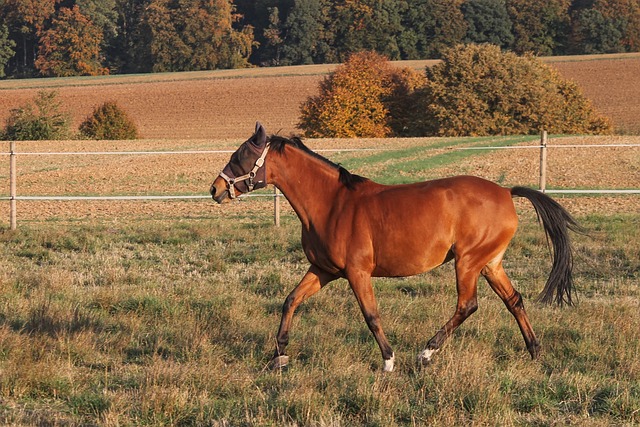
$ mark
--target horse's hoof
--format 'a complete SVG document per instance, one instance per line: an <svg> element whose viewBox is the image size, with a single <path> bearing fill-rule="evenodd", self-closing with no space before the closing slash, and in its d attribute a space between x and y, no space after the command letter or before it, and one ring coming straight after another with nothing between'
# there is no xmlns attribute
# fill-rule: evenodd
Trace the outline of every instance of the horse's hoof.
<svg viewBox="0 0 640 427"><path fill-rule="evenodd" d="M288 366L289 360L289 356L283 355L279 355L281 356L277 356L272 359L269 366L271 370L280 370L284 369Z"/></svg>
<svg viewBox="0 0 640 427"><path fill-rule="evenodd" d="M390 359L385 359L384 361L383 372L393 372L394 370L395 356L393 353Z"/></svg>
<svg viewBox="0 0 640 427"><path fill-rule="evenodd" d="M437 349L426 349L418 355L418 362L424 367L429 366L432 362L432 356L439 350Z"/></svg>

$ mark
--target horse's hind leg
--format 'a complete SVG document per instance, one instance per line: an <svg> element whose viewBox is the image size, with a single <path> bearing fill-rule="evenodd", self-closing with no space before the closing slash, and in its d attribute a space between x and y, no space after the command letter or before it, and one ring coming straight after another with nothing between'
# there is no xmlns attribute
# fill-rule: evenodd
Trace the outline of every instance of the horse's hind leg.
<svg viewBox="0 0 640 427"><path fill-rule="evenodd" d="M455 313L447 323L428 341L426 349L418 356L418 360L424 365L430 364L433 353L438 351L449 336L472 314L478 309L477 298L477 283L480 272L480 268L466 268L459 259L456 259L456 277L458 298Z"/></svg>
<svg viewBox="0 0 640 427"><path fill-rule="evenodd" d="M482 273L494 291L503 301L507 308L515 318L525 341L527 348L533 360L539 355L540 347L525 311L521 294L514 289L503 268L501 260L494 263L487 265L482 271Z"/></svg>

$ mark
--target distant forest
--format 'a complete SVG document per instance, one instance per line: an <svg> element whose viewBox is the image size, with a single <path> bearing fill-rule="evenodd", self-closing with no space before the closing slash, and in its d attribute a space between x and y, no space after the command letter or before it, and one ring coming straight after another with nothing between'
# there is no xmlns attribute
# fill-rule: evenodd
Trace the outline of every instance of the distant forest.
<svg viewBox="0 0 640 427"><path fill-rule="evenodd" d="M640 51L640 2L636 0L360 0L47 0L0 0L0 77L12 78L208 70L212 69L344 62L351 53L366 50L378 52L392 60L439 58L447 48L462 43L489 43L519 54L560 55L612 53Z"/></svg>

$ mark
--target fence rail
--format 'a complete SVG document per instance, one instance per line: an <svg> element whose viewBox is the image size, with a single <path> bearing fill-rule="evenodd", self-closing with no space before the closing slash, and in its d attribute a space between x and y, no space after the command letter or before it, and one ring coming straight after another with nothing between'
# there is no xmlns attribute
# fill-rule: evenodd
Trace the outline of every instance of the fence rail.
<svg viewBox="0 0 640 427"><path fill-rule="evenodd" d="M108 156L115 155L183 155L206 154L231 154L236 150L148 151L86 151L64 152L16 152L16 141L10 141L10 150L1 154L8 154L10 158L10 197L0 197L0 200L10 200L10 228L13 230L17 228L17 201L74 201L78 200L97 201L173 200L210 199L210 195L150 195L128 196L17 196L17 156L49 156L94 155ZM543 192L565 194L640 194L640 189L546 189L547 148L595 148L618 147L640 147L640 144L604 144L598 145L592 144L548 145L547 131L542 131L540 145L505 146L457 147L452 150L488 150L511 149L540 149L540 170L539 189ZM256 197L274 197L274 223L278 226L280 222L280 198L284 197L276 188L272 194L246 194L239 197L243 198ZM387 151L391 149L381 148L343 149L320 149L316 152L381 151Z"/></svg>

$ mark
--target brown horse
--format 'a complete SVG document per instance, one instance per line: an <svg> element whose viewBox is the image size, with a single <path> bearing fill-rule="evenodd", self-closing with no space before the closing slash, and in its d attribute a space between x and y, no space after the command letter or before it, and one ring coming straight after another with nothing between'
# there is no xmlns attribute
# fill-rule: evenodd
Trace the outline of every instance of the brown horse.
<svg viewBox="0 0 640 427"><path fill-rule="evenodd" d="M239 147L211 187L212 198L219 203L227 202L241 194L272 184L281 190L302 222L302 247L311 265L308 271L284 302L274 358L271 364L273 368L284 367L289 361L285 354L293 313L300 304L334 279L346 278L353 290L365 319L381 350L385 371L393 371L394 353L384 333L370 277L396 277L416 275L454 259L458 299L454 315L428 342L418 360L427 365L432 356L461 323L477 309L477 282L481 274L515 317L532 359L539 355L539 345L525 311L521 295L513 287L502 266L503 254L516 231L518 220L512 197L525 197L532 203L553 247L553 265L549 279L540 297L542 301L571 304L572 284L571 280L572 258L568 229L577 231L581 228L559 204L541 192L523 187L506 188L477 177L461 176L405 185L382 185L351 173L308 149L298 138L267 137L265 129L258 123L254 135Z"/></svg>

